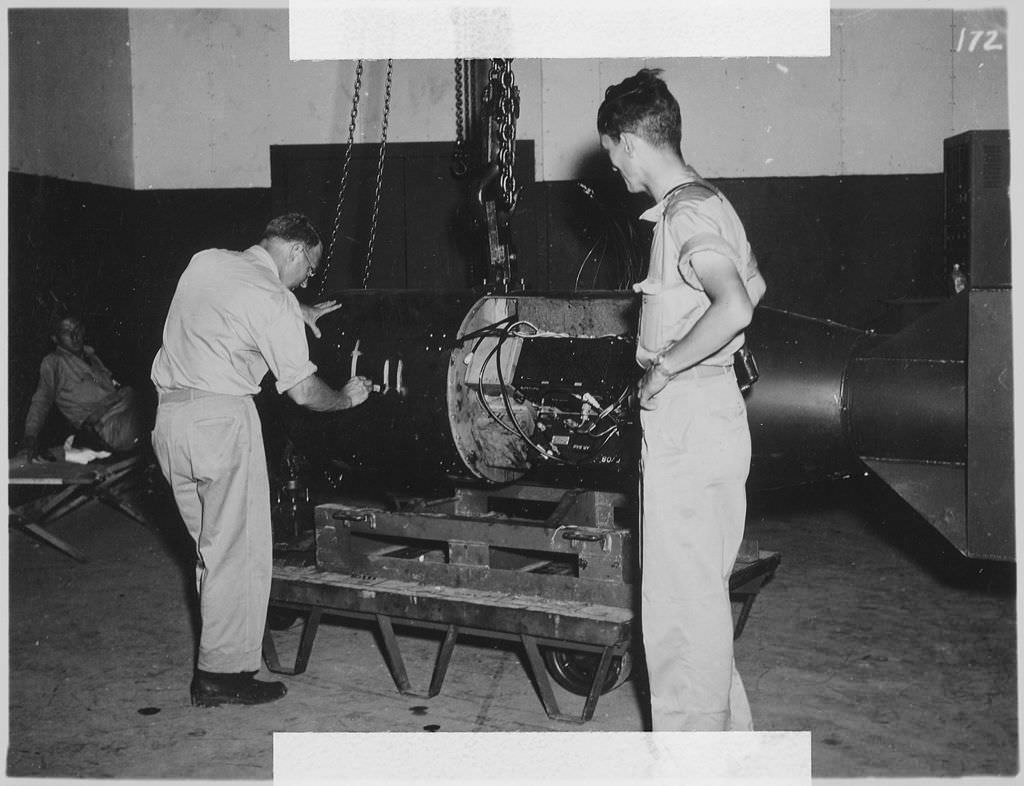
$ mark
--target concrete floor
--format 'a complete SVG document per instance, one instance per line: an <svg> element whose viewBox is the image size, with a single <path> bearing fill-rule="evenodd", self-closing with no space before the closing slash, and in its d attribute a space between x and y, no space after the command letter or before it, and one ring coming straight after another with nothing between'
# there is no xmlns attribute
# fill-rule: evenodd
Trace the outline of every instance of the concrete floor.
<svg viewBox="0 0 1024 786"><path fill-rule="evenodd" d="M194 631L184 546L173 525L158 533L93 502L54 525L52 529L90 557L83 565L19 532L10 532L10 682L8 776L206 779L269 779L273 775L273 732L643 731L642 677L601 697L593 720L583 726L547 719L515 647L460 640L441 695L431 699L402 696L394 687L370 627L351 623L323 624L306 674L288 678L289 696L267 707L192 709L188 698ZM748 536L783 555L778 574L761 592L736 651L759 731L811 731L814 777L1010 775L1018 771L1017 651L1015 572L1013 566L962 560L898 501L867 480L761 500L749 519ZM438 640L400 633L413 685L426 686ZM580 708L583 700L556 687L558 700L566 711ZM279 648L295 647L297 628L279 635Z"/></svg>

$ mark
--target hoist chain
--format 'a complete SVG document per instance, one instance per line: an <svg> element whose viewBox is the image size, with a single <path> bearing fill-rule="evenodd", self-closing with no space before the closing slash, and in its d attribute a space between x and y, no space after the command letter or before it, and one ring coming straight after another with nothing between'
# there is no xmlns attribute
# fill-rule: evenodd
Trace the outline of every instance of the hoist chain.
<svg viewBox="0 0 1024 786"><path fill-rule="evenodd" d="M464 78L464 61L460 58L455 58L455 100L456 122L456 135L451 164L451 172L457 178L463 177L469 172L469 156L465 146L464 97L465 93Z"/></svg>
<svg viewBox="0 0 1024 786"><path fill-rule="evenodd" d="M366 289L370 274L376 233L382 187L383 175L390 107L393 65L393 61L389 58L387 70L381 134L376 180L375 193L362 284L362 288Z"/></svg>
<svg viewBox="0 0 1024 786"><path fill-rule="evenodd" d="M514 210L518 196L514 172L515 154L516 123L520 110L519 92L511 66L511 59L492 59L488 83L484 97L484 105L487 107L495 127L497 139L497 159L500 169L499 183L500 197L509 211Z"/></svg>
<svg viewBox="0 0 1024 786"><path fill-rule="evenodd" d="M336 208L330 243L322 270L318 293L322 295L326 284L328 270L333 260L349 173L356 127L363 69L363 59L357 62L346 148L343 163Z"/></svg>

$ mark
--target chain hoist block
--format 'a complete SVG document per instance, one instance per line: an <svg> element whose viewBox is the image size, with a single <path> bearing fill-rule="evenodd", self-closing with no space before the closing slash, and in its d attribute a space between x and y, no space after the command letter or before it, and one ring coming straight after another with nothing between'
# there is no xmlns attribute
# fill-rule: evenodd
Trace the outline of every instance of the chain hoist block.
<svg viewBox="0 0 1024 786"><path fill-rule="evenodd" d="M519 116L520 106L519 92L511 66L511 59L493 59L491 65L488 82L483 95L484 110L489 118L491 145L494 149L493 156L500 166L499 189L500 202L510 212L514 210L518 195L514 171L515 157L516 122Z"/></svg>

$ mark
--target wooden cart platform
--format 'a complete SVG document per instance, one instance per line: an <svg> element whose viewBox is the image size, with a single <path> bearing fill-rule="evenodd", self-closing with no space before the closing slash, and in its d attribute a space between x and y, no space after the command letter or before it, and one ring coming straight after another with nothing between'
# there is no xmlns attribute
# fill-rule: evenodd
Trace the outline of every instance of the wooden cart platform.
<svg viewBox="0 0 1024 786"><path fill-rule="evenodd" d="M584 721L591 719L613 658L629 649L633 614L627 609L568 601L555 601L463 587L432 586L393 579L365 578L321 571L313 567L291 567L279 565L275 566L271 595L272 606L308 611L294 666L288 669L279 663L269 626L264 639L264 656L270 671L297 675L305 670L322 614L326 613L377 621L381 632L389 668L401 694L435 696L440 692L458 635L462 634L517 641L523 645L545 711L552 719ZM540 653L543 645L599 653L600 660L580 718L561 714ZM412 690L394 631L394 624L441 630L445 633L426 695Z"/></svg>
<svg viewBox="0 0 1024 786"><path fill-rule="evenodd" d="M300 675L306 668L321 618L325 614L376 621L380 629L389 668L400 693L433 697L440 692L454 649L457 637L461 634L516 641L524 647L531 675L547 715L552 719L584 722L592 719L599 696L609 688L608 679L613 661L627 654L632 643L634 614L631 608L458 586L441 586L390 578L351 575L321 570L312 565L295 566L279 559L275 565L271 593L271 606L307 613L293 667L281 665L269 625L264 636L264 658L271 672ZM561 713L540 652L542 647L594 654L597 664L579 717ZM444 631L444 636L426 695L412 691L394 630L395 624ZM753 558L737 563L730 585L734 601L740 604L734 635L740 636L757 593L774 573L781 559L778 553L761 551Z"/></svg>

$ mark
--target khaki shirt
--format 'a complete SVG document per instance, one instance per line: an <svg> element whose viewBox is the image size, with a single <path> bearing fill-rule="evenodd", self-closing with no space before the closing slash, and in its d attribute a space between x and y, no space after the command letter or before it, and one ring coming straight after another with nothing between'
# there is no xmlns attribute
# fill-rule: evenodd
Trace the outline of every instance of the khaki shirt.
<svg viewBox="0 0 1024 786"><path fill-rule="evenodd" d="M634 290L643 294L643 300L636 360L643 366L671 344L685 336L711 304L692 265L692 256L699 251L714 250L732 260L748 290L759 279L757 265L741 222L732 206L724 196L690 169L692 180L669 192L662 201L642 214L639 218L655 223L648 274L644 281L634 285ZM701 363L705 365L731 365L733 353L743 345L745 337L741 334Z"/></svg>
<svg viewBox="0 0 1024 786"><path fill-rule="evenodd" d="M243 252L215 249L197 252L180 278L164 325L162 345L152 364L151 379L159 392L188 388L229 395L253 395L259 392L261 381L268 370L275 376L277 392L285 392L314 373L317 367L310 361L303 319L297 298L280 281L276 267L268 252L257 244Z"/></svg>
<svg viewBox="0 0 1024 786"><path fill-rule="evenodd" d="M86 345L83 358L61 347L48 354L41 363L38 385L32 397L25 427L25 436L38 436L53 405L57 407L75 429L80 428L84 420L116 391L117 385L111 373L96 355L92 347Z"/></svg>

